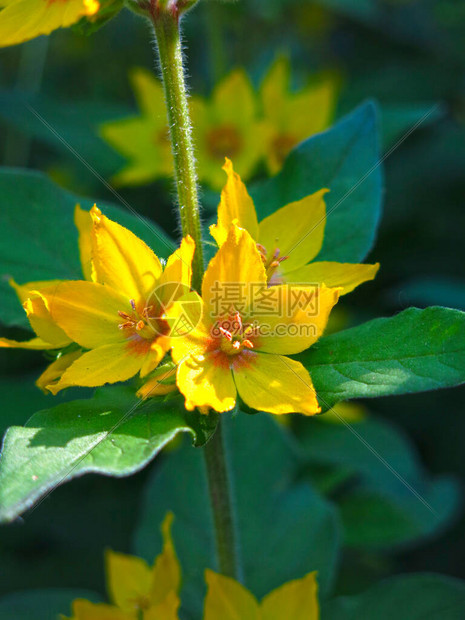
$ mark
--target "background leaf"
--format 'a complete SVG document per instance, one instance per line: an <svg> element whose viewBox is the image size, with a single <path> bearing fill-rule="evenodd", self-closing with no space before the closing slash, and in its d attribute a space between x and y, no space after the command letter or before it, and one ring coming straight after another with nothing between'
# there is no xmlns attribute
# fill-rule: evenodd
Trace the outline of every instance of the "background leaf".
<svg viewBox="0 0 465 620"><path fill-rule="evenodd" d="M462 620L465 607L465 583L458 580L438 575L419 574L417 575L401 576L384 581L358 596L337 599L322 609L322 620L393 620L428 620L432 619L449 620Z"/></svg>
<svg viewBox="0 0 465 620"><path fill-rule="evenodd" d="M31 506L45 494L60 484L82 474L91 472L115 476L126 476L140 470L168 443L179 433L188 431L198 443L203 443L208 436L208 430L198 422L198 415L186 414L181 397L168 398L164 401L150 400L143 402L135 398L131 387L98 389L94 398L62 404L34 415L24 427L12 427L6 432L0 464L0 520L10 521Z"/></svg>
<svg viewBox="0 0 465 620"><path fill-rule="evenodd" d="M433 307L422 310L411 308L391 318L376 319L354 328L327 336L298 357L310 373L316 390L324 407L330 406L336 402L353 398L382 396L423 391L454 386L465 382L465 312L439 307Z"/></svg>
<svg viewBox="0 0 465 620"><path fill-rule="evenodd" d="M311 570L318 570L321 592L327 592L333 581L339 540L338 522L331 506L308 485L296 481L298 458L290 439L267 414L250 415L240 414L232 418L224 416L235 495L240 536L239 546L244 569L244 583L256 596L261 597L287 580L299 577ZM135 541L135 552L152 561L161 545L159 538L155 538L155 524L160 523L167 510L172 510L175 515L173 530L175 544L183 569L183 604L190 618L200 618L205 590L203 572L206 567L217 569L214 553L213 527L208 496L203 453L185 447L179 452L169 455L147 485L147 495Z"/></svg>
<svg viewBox="0 0 465 620"><path fill-rule="evenodd" d="M12 277L20 283L36 280L53 279L82 279L77 241L77 231L73 222L74 207L78 202L84 209L90 209L94 201L78 197L52 183L46 176L40 173L13 169L1 169L0 174L0 226L2 233L0 240L0 292L3 298L0 319L5 325L28 326L27 318L13 290L8 284L8 279ZM160 256L165 258L174 250L174 243L156 224L120 208L100 201L99 206L106 215L127 227L144 240Z"/></svg>
<svg viewBox="0 0 465 620"><path fill-rule="evenodd" d="M77 598L84 598L93 602L101 602L101 597L95 593L90 591L79 589L45 589L43 590L30 590L17 592L0 598L0 617L4 620L51 620L57 620L60 614L69 614L71 601Z"/></svg>
<svg viewBox="0 0 465 620"><path fill-rule="evenodd" d="M279 174L266 182L250 188L260 219L291 202L298 200L322 188L329 188L330 192L326 197L327 217L323 247L316 260L358 262L364 259L372 247L380 217L382 196L382 168L379 151L376 106L367 102L341 120L329 130L308 139L292 151Z"/></svg>

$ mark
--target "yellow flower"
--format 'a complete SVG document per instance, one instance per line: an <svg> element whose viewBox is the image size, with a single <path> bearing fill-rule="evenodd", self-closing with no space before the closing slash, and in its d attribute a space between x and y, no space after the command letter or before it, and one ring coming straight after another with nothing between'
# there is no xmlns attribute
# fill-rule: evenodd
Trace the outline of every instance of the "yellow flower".
<svg viewBox="0 0 465 620"><path fill-rule="evenodd" d="M172 337L172 358L178 365L176 380L179 389L185 397L185 405L188 410L198 407L204 410L211 407L220 413L235 407L237 391L248 407L277 414L299 412L310 415L320 411L315 393L308 371L298 362L284 355L302 352L316 342L323 332L331 310L338 300L339 289L328 288L324 285L299 287L280 285L268 288L265 268L256 244L248 232L232 224L226 240L208 266L202 282L202 298L193 291L175 303L169 313L172 319L187 314L188 323L195 327L180 337Z"/></svg>
<svg viewBox="0 0 465 620"><path fill-rule="evenodd" d="M257 119L257 97L245 72L237 69L219 83L208 100L194 95L190 103L197 154L199 179L215 189L220 189L223 181L220 165L226 156L233 157L244 177L250 176L264 152L265 125ZM158 177L171 175L173 169L162 84L152 75L141 68L131 73L132 84L141 112L138 116L106 123L100 127L100 135L129 160L128 165L113 178L116 183L128 185L148 182Z"/></svg>
<svg viewBox="0 0 465 620"><path fill-rule="evenodd" d="M207 183L214 189L221 189L223 181L220 165L226 157L233 158L241 174L246 178L250 177L264 153L265 128L263 123L257 119L257 106L256 95L246 74L242 69L237 69L224 78L215 88L209 101L195 95L191 102L191 110L198 161L199 179Z"/></svg>
<svg viewBox="0 0 465 620"><path fill-rule="evenodd" d="M275 174L280 170L285 159L293 147L303 140L329 127L334 113L336 90L335 79L328 77L295 93L290 93L290 68L288 58L278 57L268 71L260 88L263 111L268 128L265 150L267 157L267 163L270 173Z"/></svg>
<svg viewBox="0 0 465 620"><path fill-rule="evenodd" d="M166 308L191 288L191 263L195 247L191 238L187 237L182 241L181 246L168 260L164 270L158 258L146 244L127 229L106 218L95 205L89 213L76 209L76 223L80 231L79 246L84 275L88 280L74 281L34 282L17 288L31 324L38 337L25 343L0 338L0 346L7 347L50 349L64 348L74 343L74 348L60 357L48 367L38 381L38 386L55 394L62 389L74 385L91 387L127 380L139 372L142 377L154 370L170 347L169 326L163 318Z"/></svg>
<svg viewBox="0 0 465 620"><path fill-rule="evenodd" d="M355 264L320 261L310 263L318 254L322 246L324 235L326 216L326 208L323 195L329 190L323 189L298 201L286 205L258 223L256 212L253 202L238 174L234 172L232 163L227 159L223 168L227 174L227 182L222 192L218 212L217 224L210 227L210 231L220 248L226 240L230 226L234 223L246 229L257 243L266 269L269 284L284 283L324 283L329 287L342 287L341 294L346 294L362 283L374 279L379 268L379 264Z"/></svg>
<svg viewBox="0 0 465 620"><path fill-rule="evenodd" d="M178 620L177 611L180 603L178 594L180 589L181 571L171 538L171 526L174 516L169 512L162 525L163 543L162 553L156 558L152 568L140 558L111 551L106 552L106 568L108 593L112 604L95 604L82 599L74 600L72 606L72 620Z"/></svg>
<svg viewBox="0 0 465 620"><path fill-rule="evenodd" d="M288 582L266 595L259 604L256 599L246 588L236 581L207 569L206 574L208 589L205 601L204 620L310 620L319 620L319 606L317 592L316 572L310 573L301 579Z"/></svg>
<svg viewBox="0 0 465 620"><path fill-rule="evenodd" d="M130 74L131 84L141 111L141 115L110 122L103 124L100 128L100 134L114 148L125 156L130 161L126 167L113 177L114 182L121 185L135 185L142 184L160 176L170 176L173 170L173 166L162 84L147 70L140 68L133 70Z"/></svg>
<svg viewBox="0 0 465 620"><path fill-rule="evenodd" d="M57 28L70 26L82 18L94 16L100 10L100 3L96 0L0 0L0 48L24 42L40 35L49 34Z"/></svg>

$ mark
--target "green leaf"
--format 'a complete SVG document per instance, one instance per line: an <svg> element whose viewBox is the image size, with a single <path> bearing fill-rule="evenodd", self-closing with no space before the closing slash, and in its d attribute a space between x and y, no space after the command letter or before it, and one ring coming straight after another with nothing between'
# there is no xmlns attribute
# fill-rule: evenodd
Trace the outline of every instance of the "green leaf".
<svg viewBox="0 0 465 620"><path fill-rule="evenodd" d="M404 492L390 493L378 488L354 490L341 497L339 504L340 512L344 528L344 542L349 547L393 550L394 546L404 546L441 532L446 524L450 523L452 516L456 515L460 496L458 485L452 480L444 477L427 484L418 485L413 489L420 494L421 499L404 487Z"/></svg>
<svg viewBox="0 0 465 620"><path fill-rule="evenodd" d="M339 401L355 398L383 396L424 391L460 385L465 382L465 312L439 307L432 307L422 310L411 308L391 318L376 319L359 326L323 338L315 345L297 357L309 371L323 407L327 408Z"/></svg>
<svg viewBox="0 0 465 620"><path fill-rule="evenodd" d="M101 176L107 178L115 173L123 164L125 160L98 135L98 126L107 121L129 116L134 111L127 106L108 102L102 103L91 101L73 101L72 105L67 102L48 97L42 93L34 94L13 90L0 89L0 118L20 132L33 137L58 151L62 162L75 164L77 160L70 147L86 162L93 166ZM80 161L78 172L81 176L87 174L85 167Z"/></svg>
<svg viewBox="0 0 465 620"><path fill-rule="evenodd" d="M381 582L360 595L351 597L342 597L331 602L324 606L322 612L322 620L390 620L394 619L399 620L462 620L465 607L465 582L448 577L431 574L414 574L416 575L400 576Z"/></svg>
<svg viewBox="0 0 465 620"><path fill-rule="evenodd" d="M196 443L203 444L212 431L199 423L199 414L186 414L181 396L169 398L164 401L155 400L141 401L135 398L130 386L100 389L92 399L75 401L36 413L24 427L12 427L6 432L0 464L0 521L10 521L29 508L42 497L61 484L85 473L99 473L118 477L133 474L141 469L160 452L162 448L181 432L190 433Z"/></svg>
<svg viewBox="0 0 465 620"><path fill-rule="evenodd" d="M238 529L240 533L239 547L244 569L244 583L259 598L288 580L299 577L311 570L318 570L321 592L327 592L334 577L339 540L339 526L332 507L308 485L295 482L299 460L291 440L268 414L247 415L242 413L235 417L223 416L235 492ZM174 542L183 567L183 602L191 618L200 618L205 593L204 568L217 568L214 552L214 536L203 454L185 447L167 458L148 483L146 500L135 541L136 552L151 562L161 546L160 538L155 536L155 524L160 523L168 509L176 514L173 528Z"/></svg>
<svg viewBox="0 0 465 620"><path fill-rule="evenodd" d="M445 111L438 103L427 103L390 105L382 105L381 110L383 145L384 150L387 150L404 138L415 128L422 129L443 117Z"/></svg>
<svg viewBox="0 0 465 620"><path fill-rule="evenodd" d="M316 260L348 262L360 262L366 257L373 244L381 210L382 194L382 169L379 150L376 109L374 103L366 103L341 120L332 128L307 140L294 149L288 157L281 172L273 178L250 189L260 219L289 203L300 199L322 188L329 188L330 192L326 197L327 217L323 247Z"/></svg>
<svg viewBox="0 0 465 620"><path fill-rule="evenodd" d="M71 602L75 599L83 598L96 603L101 602L101 597L97 594L93 592L85 590L69 589L45 589L41 590L30 590L14 593L0 598L0 617L4 620L51 620L57 620L60 614L70 615Z"/></svg>
<svg viewBox="0 0 465 620"><path fill-rule="evenodd" d="M77 241L78 235L73 222L74 206L79 202L83 208L90 209L94 201L76 196L56 185L41 173L12 169L1 169L0 174L0 293L2 297L0 320L7 325L28 326L25 314L14 292L8 284L8 279L12 277L20 283L36 280L57 279L82 279ZM138 235L160 256L167 257L174 249L173 241L155 224L126 210L103 202L98 202L103 212Z"/></svg>
<svg viewBox="0 0 465 620"><path fill-rule="evenodd" d="M307 462L305 470L313 481L315 469L319 473L322 467L329 469L329 475L337 479L337 472L344 474L339 489L335 494L344 527L345 542L347 546L391 550L394 545L410 544L442 530L456 513L459 503L459 490L456 481L444 476L430 479L422 466L414 447L401 432L389 423L370 417L363 421L351 424L349 428L342 424L326 424L318 418L297 420L296 434Z"/></svg>

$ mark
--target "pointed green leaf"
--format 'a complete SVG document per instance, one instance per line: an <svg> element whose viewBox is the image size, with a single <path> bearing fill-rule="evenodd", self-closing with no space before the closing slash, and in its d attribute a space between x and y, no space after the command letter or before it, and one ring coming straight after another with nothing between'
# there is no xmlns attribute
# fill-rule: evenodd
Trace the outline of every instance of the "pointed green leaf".
<svg viewBox="0 0 465 620"><path fill-rule="evenodd" d="M178 396L164 400L152 399L145 402L135 398L132 390L128 387L98 389L95 398L70 402L36 413L24 427L12 427L6 432L0 464L0 521L10 521L35 504L39 499L59 485L85 473L99 473L118 477L132 474L143 468L168 443L180 432L188 432L197 444L204 443L214 428L206 428L198 414L189 414L184 411L183 399Z"/></svg>
<svg viewBox="0 0 465 620"><path fill-rule="evenodd" d="M257 186L250 188L260 219L289 203L298 200L322 188L327 188L331 191L325 198L327 206L327 217L323 247L317 260L348 262L360 262L365 258L373 244L381 210L382 196L382 169L379 150L376 108L373 103L366 103L345 117L332 128L307 140L294 149L287 159L281 172L273 178Z"/></svg>
<svg viewBox="0 0 465 620"><path fill-rule="evenodd" d="M422 310L411 308L393 317L373 320L354 328L342 331L321 339L318 343L297 357L309 371L323 407L327 408L339 401L355 398L383 396L424 391L454 386L465 383L465 312L439 307L432 307Z"/></svg>

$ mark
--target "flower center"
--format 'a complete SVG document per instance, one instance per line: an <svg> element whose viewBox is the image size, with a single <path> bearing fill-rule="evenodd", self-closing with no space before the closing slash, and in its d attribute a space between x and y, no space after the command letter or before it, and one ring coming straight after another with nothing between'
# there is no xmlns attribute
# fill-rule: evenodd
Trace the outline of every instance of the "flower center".
<svg viewBox="0 0 465 620"><path fill-rule="evenodd" d="M152 305L144 307L140 312L136 306L135 301L131 298L130 303L132 308L132 312L128 313L124 311L118 311L118 315L124 320L118 325L119 329L124 330L126 337L132 340L138 340L142 339L148 341L152 341L159 336L168 334L170 330L168 323L157 314L155 306Z"/></svg>
<svg viewBox="0 0 465 620"><path fill-rule="evenodd" d="M298 140L294 136L290 134L278 134L272 142L272 150L275 158L278 164L282 165L285 159L293 147L297 144Z"/></svg>
<svg viewBox="0 0 465 620"><path fill-rule="evenodd" d="M269 254L266 248L262 244L257 243L257 248L259 251L266 271L267 279L269 285L278 284L280 283L280 279L277 272L279 267L281 263L289 257L287 256L281 256L279 248L275 248L273 252Z"/></svg>
<svg viewBox="0 0 465 620"><path fill-rule="evenodd" d="M236 368L240 365L247 364L251 355L254 356L254 328L252 324L243 323L240 313L236 312L232 318L219 320L212 329L212 337L208 347L208 351L213 357L215 363L221 366L228 367L232 366Z"/></svg>
<svg viewBox="0 0 465 620"><path fill-rule="evenodd" d="M208 152L215 158L223 161L225 156L232 158L238 154L242 147L242 139L236 128L232 125L226 125L226 124L214 128L209 131L206 138Z"/></svg>

